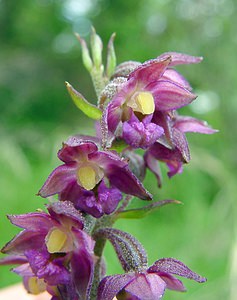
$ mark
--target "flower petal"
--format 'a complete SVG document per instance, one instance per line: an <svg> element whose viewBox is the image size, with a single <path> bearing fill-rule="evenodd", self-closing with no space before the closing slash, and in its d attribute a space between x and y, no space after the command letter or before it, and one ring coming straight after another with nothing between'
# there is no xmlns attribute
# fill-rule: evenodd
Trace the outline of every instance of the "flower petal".
<svg viewBox="0 0 237 300"><path fill-rule="evenodd" d="M21 255L9 255L11 256L7 256L0 259L0 265L4 265L17 264L23 264L27 263L27 260L25 256Z"/></svg>
<svg viewBox="0 0 237 300"><path fill-rule="evenodd" d="M134 148L139 148L146 149L156 142L156 141L164 132L163 128L153 123L144 124L143 122L124 122L123 125L123 137L127 144L128 144Z"/></svg>
<svg viewBox="0 0 237 300"><path fill-rule="evenodd" d="M129 170L127 162L123 160L117 155L110 151L104 152L101 151L89 156L91 160L92 160L102 167L106 176L109 180L111 184L123 192L137 197L146 200L152 199L152 195L146 190L142 184L133 173Z"/></svg>
<svg viewBox="0 0 237 300"><path fill-rule="evenodd" d="M158 275L154 274L143 274L141 273L135 276L137 277L125 286L125 291L137 297L137 299L142 300L156 300L161 299L164 293L166 286L166 284Z"/></svg>
<svg viewBox="0 0 237 300"><path fill-rule="evenodd" d="M193 64L200 63L203 59L202 57L198 57L185 54L181 53L173 52L167 52L165 53L164 53L157 57L159 58L159 59L167 57L171 57L170 67L171 66L173 66L183 64Z"/></svg>
<svg viewBox="0 0 237 300"><path fill-rule="evenodd" d="M181 291L181 292L186 291L186 289L181 281L173 276L167 273L161 272L156 273L161 277L163 281L165 281L166 284L168 289L172 290Z"/></svg>
<svg viewBox="0 0 237 300"><path fill-rule="evenodd" d="M148 270L148 272L162 272L170 274L173 274L195 280L196 281L201 283L206 281L206 278L203 277L192 271L184 264L178 260L177 260L173 258L164 258L157 260Z"/></svg>
<svg viewBox="0 0 237 300"><path fill-rule="evenodd" d="M99 149L98 148L94 141L86 140L86 138L76 137L78 136L72 136L64 143L62 148L58 153L58 158L63 161L67 163L75 162L83 157L87 156L87 154L97 151Z"/></svg>
<svg viewBox="0 0 237 300"><path fill-rule="evenodd" d="M74 251L71 257L71 267L72 279L80 299L89 299L90 290L93 278L94 265L94 261L93 250L95 242L93 242L90 236L85 233L85 232L73 229L73 233L76 239L76 243L80 246Z"/></svg>
<svg viewBox="0 0 237 300"><path fill-rule="evenodd" d="M213 129L208 126L207 122L200 120L187 116L178 116L175 121L174 127L183 132L196 132L204 134L212 134L218 132L218 130Z"/></svg>
<svg viewBox="0 0 237 300"><path fill-rule="evenodd" d="M146 165L156 177L158 185L158 187L161 187L162 183L162 176L158 160L152 155L150 151L147 151L144 156L144 158Z"/></svg>
<svg viewBox="0 0 237 300"><path fill-rule="evenodd" d="M75 180L77 165L76 163L71 163L73 164L62 165L58 167L51 173L42 187L38 193L38 195L42 196L43 197L47 197L61 192L66 188L68 184L74 180Z"/></svg>
<svg viewBox="0 0 237 300"><path fill-rule="evenodd" d="M23 230L18 234L9 242L1 249L1 252L15 255L20 255L24 253L27 249L40 249L44 244L44 240L46 233L36 232L35 231Z"/></svg>
<svg viewBox="0 0 237 300"><path fill-rule="evenodd" d="M42 278L50 285L67 284L70 280L70 276L68 270L64 267L63 263L63 259L59 258L51 260L49 260L49 254L47 251L29 250L25 252L26 256L34 273L38 278Z"/></svg>
<svg viewBox="0 0 237 300"><path fill-rule="evenodd" d="M152 93L155 100L156 109L160 111L165 111L174 110L187 105L190 103L195 99L196 99L196 95L195 95L186 89L179 85L171 81L165 80L158 80L160 81L150 83L150 84L146 86L146 89Z"/></svg>
<svg viewBox="0 0 237 300"><path fill-rule="evenodd" d="M134 279L135 275L134 273L128 273L124 274L121 274L109 276L103 278L99 285L98 292L97 300L112 300L130 281Z"/></svg>
<svg viewBox="0 0 237 300"><path fill-rule="evenodd" d="M69 225L74 226L79 229L82 229L84 224L84 220L80 212L73 206L72 202L68 201L58 201L56 202L51 204L47 207L49 212L53 219L55 219L62 223L66 223L65 226Z"/></svg>
<svg viewBox="0 0 237 300"><path fill-rule="evenodd" d="M54 224L54 222L48 214L44 212L36 212L34 213L30 213L19 215L8 215L8 219L12 222L11 223L19 227L30 230L31 231L35 231L43 233L47 232Z"/></svg>
<svg viewBox="0 0 237 300"><path fill-rule="evenodd" d="M192 88L187 80L178 72L174 69L170 68L167 68L161 79L162 80L167 80L172 81L185 88L191 91L192 89Z"/></svg>
<svg viewBox="0 0 237 300"><path fill-rule="evenodd" d="M121 192L116 188L112 187L108 188L105 184L103 180L99 185L98 188L98 197L97 201L101 204L103 212L103 213L107 214L111 214L116 208L119 202L122 198L123 197Z"/></svg>
<svg viewBox="0 0 237 300"><path fill-rule="evenodd" d="M141 65L138 66L134 71L129 74L128 80L132 79L137 81L139 86L144 86L154 81L157 81L163 74L170 63L171 60L169 56L168 56L164 58L155 59L147 61Z"/></svg>

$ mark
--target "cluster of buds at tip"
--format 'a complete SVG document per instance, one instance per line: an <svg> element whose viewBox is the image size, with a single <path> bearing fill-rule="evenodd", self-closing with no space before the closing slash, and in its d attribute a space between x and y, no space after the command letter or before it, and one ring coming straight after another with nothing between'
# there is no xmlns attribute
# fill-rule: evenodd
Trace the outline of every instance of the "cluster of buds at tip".
<svg viewBox="0 0 237 300"><path fill-rule="evenodd" d="M185 291L184 285L174 274L203 283L206 279L193 272L181 262L173 258L163 258L156 261L152 266L148 266L147 254L141 243L128 233L111 228L117 219L128 219L141 218L167 204L179 204L178 200L166 200L151 202L139 208L127 208L133 197L148 201L152 201L152 194L142 185L148 168L154 174L160 188L161 182L160 161L167 164L169 178L182 171L183 164L189 163L190 156L186 133L193 132L211 134L217 131L208 126L206 122L187 116L180 115L177 110L189 104L197 98L189 83L174 67L181 64L195 64L201 62L202 58L174 52L168 52L145 62L128 61L116 66L116 57L114 47L114 33L108 43L106 67L102 60L103 43L93 28L89 47L83 38L76 34L81 45L83 63L91 76L97 96L97 105L93 104L67 82L66 87L75 105L87 116L95 120L96 135L92 136L75 135L68 138L58 152L58 158L62 163L52 171L37 194L44 198L50 197L50 204L46 206L47 211L39 211L32 213L8 216L10 221L23 230L2 248L1 252L8 255L0 260L0 265L16 264L12 271L22 276L25 287L30 294L38 294L46 290L52 296L51 300L156 300L162 298L166 289ZM103 252L106 240L110 241L125 273L107 276Z"/></svg>

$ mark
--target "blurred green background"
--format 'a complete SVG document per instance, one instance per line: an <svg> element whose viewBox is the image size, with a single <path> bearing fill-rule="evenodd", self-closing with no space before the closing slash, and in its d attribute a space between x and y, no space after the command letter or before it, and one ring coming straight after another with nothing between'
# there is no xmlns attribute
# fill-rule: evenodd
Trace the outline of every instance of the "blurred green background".
<svg viewBox="0 0 237 300"><path fill-rule="evenodd" d="M202 285L188 280L183 280L188 290L185 294L167 291L164 299L204 300L225 299L235 300L237 292L237 229L236 196L237 192L236 175L237 92L236 87L237 78L236 65L237 31L236 2L231 0L120 0L26 0L16 1L0 0L0 97L1 101L0 118L0 134L1 138L0 155L0 245L3 246L18 230L9 223L4 215L29 212L44 207L45 200L35 195L52 169L59 164L55 153L61 146L61 142L70 135L78 133L93 133L93 123L82 115L71 102L64 85L64 80L68 81L91 101L95 101L95 95L91 88L91 82L89 76L81 64L81 52L80 47L73 33L77 32L88 41L91 25L93 25L106 44L112 32L117 32L115 43L118 63L128 60L145 61L167 51L175 51L204 56L204 61L199 65L182 66L178 69L188 78L199 97L191 106L182 110L182 114L189 114L198 118L207 120L213 127L221 130L218 134L207 136L195 134L188 136L193 161L185 167L183 174L168 180L164 166L164 183L162 189L158 189L154 178L149 172L146 177L146 186L153 193L156 200L170 198L181 200L185 204L167 206L142 220L133 221L127 220L119 221L115 226L133 234L143 243L148 252L151 264L160 257L174 257L181 260L194 270L208 278L208 282ZM0 267L0 287L19 281L19 277L8 271L10 267ZM109 275L122 270L109 244L106 250ZM135 200L136 205L141 205L141 200Z"/></svg>

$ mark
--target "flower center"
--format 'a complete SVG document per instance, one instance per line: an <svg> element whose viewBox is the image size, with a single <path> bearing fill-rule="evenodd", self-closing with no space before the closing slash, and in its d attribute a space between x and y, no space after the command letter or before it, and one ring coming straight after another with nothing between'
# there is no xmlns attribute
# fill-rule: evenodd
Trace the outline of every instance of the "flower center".
<svg viewBox="0 0 237 300"><path fill-rule="evenodd" d="M149 92L138 92L140 93L136 93L128 102L127 105L133 109L133 111L142 113L143 115L147 115L153 113L155 109L155 105L153 95Z"/></svg>
<svg viewBox="0 0 237 300"><path fill-rule="evenodd" d="M46 285L43 279L39 279L36 277L31 277L30 279L29 277L28 284L28 289L31 294L37 295L45 291L46 289Z"/></svg>
<svg viewBox="0 0 237 300"><path fill-rule="evenodd" d="M77 173L78 179L80 183L81 186L87 190L92 190L95 186L97 184L96 179L96 173L94 169L90 166L82 166L84 167L80 167Z"/></svg>
<svg viewBox="0 0 237 300"><path fill-rule="evenodd" d="M49 253L63 252L65 251L62 251L66 241L67 241L67 237L66 233L61 230L57 228L54 228L53 230L49 232L46 238L46 243L47 249Z"/></svg>

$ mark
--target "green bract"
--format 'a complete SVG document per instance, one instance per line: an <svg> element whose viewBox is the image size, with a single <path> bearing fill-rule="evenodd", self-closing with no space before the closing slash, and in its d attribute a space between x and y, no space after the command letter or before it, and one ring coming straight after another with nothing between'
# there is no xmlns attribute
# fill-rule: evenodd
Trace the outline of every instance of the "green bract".
<svg viewBox="0 0 237 300"><path fill-rule="evenodd" d="M91 118L95 120L97 120L101 119L102 113L102 111L94 105L90 103L77 91L67 82L65 82L66 84L67 89L73 101L78 108L86 115Z"/></svg>

